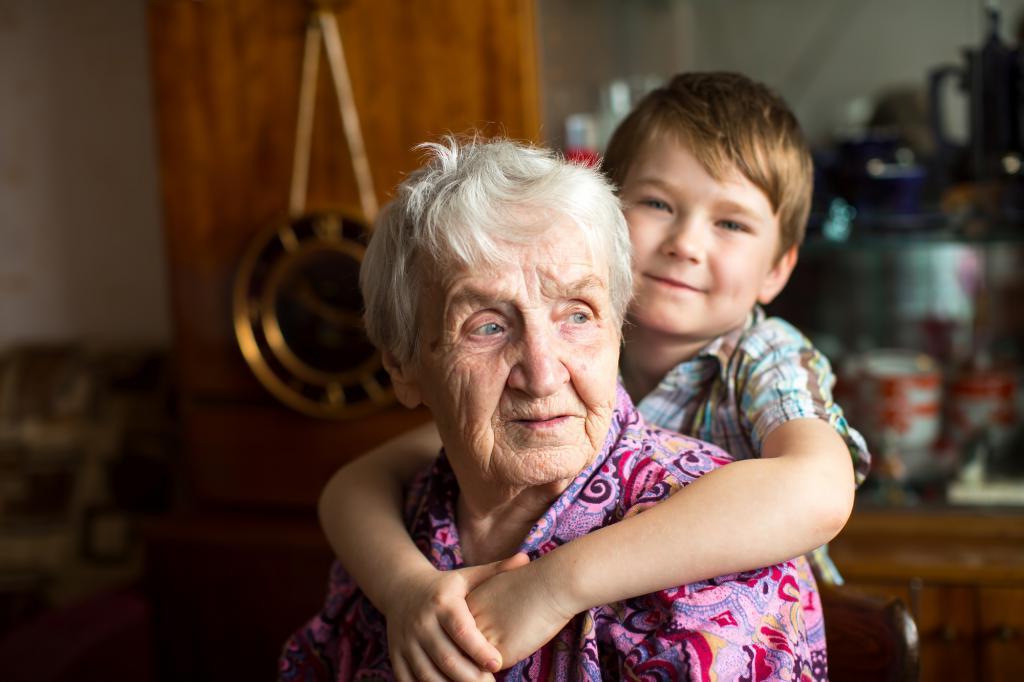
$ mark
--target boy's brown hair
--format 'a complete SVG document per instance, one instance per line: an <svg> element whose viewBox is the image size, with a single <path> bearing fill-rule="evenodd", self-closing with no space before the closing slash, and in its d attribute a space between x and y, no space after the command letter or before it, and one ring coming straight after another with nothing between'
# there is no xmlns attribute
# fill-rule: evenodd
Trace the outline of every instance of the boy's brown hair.
<svg viewBox="0 0 1024 682"><path fill-rule="evenodd" d="M813 168L809 150L796 118L781 98L765 86L739 74L723 72L694 72L677 75L666 85L649 93L616 129L609 143L603 162L603 170L620 190L632 164L650 141L664 135L672 136L690 151L712 178L720 179L728 165L732 164L766 195L780 223L780 244L777 256L802 242L810 208L813 183Z"/></svg>

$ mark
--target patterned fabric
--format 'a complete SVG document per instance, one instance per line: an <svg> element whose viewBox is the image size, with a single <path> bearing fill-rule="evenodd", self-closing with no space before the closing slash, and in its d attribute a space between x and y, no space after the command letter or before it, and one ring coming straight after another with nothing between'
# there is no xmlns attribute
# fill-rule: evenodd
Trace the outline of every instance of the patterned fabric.
<svg viewBox="0 0 1024 682"><path fill-rule="evenodd" d="M832 392L835 378L828 360L795 327L778 317L767 318L761 306L755 306L745 325L714 340L692 359L682 363L669 372L652 392L639 402L638 408L649 422L716 444L737 459L758 458L764 440L773 429L791 419L814 417L828 422L846 443L853 462L857 485L863 482L869 470L871 458L863 437L848 424L840 406L833 401ZM827 553L826 546L811 553L811 560L820 577L833 584L842 584L842 578Z"/></svg>
<svg viewBox="0 0 1024 682"><path fill-rule="evenodd" d="M840 406L833 401L832 392L835 378L828 360L795 327L778 317L767 318L761 306L756 306L744 326L714 340L694 358L680 364L668 373L656 388L637 405L648 422L716 444L737 459L758 458L764 438L774 429L789 420L807 417L819 418L830 424L848 446L859 486L869 472L871 456L862 436L848 424Z"/></svg>
<svg viewBox="0 0 1024 682"><path fill-rule="evenodd" d="M670 680L827 680L824 628L816 585L806 560L801 558L780 565L695 583L592 609L576 616L554 639L530 657L496 676L505 680L588 680L609 679ZM603 449L592 465L585 469L536 523L521 547L533 559L574 538L645 510L709 471L731 460L714 446L646 425L620 386L612 427ZM337 562L332 570L328 599L322 612L288 640L279 667L280 680L391 679L384 621ZM429 472L420 474L407 496L407 521L414 541L438 569L447 570L464 566L455 519L458 484L443 453Z"/></svg>

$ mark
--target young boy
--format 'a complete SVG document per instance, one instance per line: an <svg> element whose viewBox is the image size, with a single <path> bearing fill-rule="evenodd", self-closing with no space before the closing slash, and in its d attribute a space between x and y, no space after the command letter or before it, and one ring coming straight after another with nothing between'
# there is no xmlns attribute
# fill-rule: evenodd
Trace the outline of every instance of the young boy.
<svg viewBox="0 0 1024 682"><path fill-rule="evenodd" d="M339 558L388 621L390 653L398 679L484 679L542 646L572 616L584 609L681 584L773 564L822 547L842 529L852 509L854 489L867 473L870 458L862 438L849 427L830 394L834 379L828 363L798 331L780 319L766 318L761 308L781 291L794 267L810 204L812 170L809 152L794 116L780 99L763 86L733 73L683 73L644 99L612 136L603 168L619 187L633 247L635 285L620 366L622 381L647 420L717 444L740 460L705 476L645 513L575 540L525 565L521 554L508 563L437 573L408 539L399 513L403 483L435 456L440 441L429 425L399 438L340 471L327 486L319 506L324 529ZM826 556L819 552L816 563L826 579L834 579Z"/></svg>

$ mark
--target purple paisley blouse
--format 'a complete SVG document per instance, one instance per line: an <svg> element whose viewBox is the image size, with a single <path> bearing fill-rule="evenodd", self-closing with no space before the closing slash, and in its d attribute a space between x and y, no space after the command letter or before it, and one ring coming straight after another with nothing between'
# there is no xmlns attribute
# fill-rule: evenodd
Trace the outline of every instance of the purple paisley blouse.
<svg viewBox="0 0 1024 682"><path fill-rule="evenodd" d="M779 565L685 585L595 608L575 616L553 640L528 658L495 676L504 680L588 680L609 679L664 680L823 680L827 678L824 629L818 592L806 560L802 557ZM620 386L610 431L600 455L584 470L537 522L521 546L534 559L575 538L644 510L709 471L732 460L715 446L647 425ZM322 611L288 640L279 663L279 680L349 680L392 679L384 620L337 562L331 572L328 597ZM464 567L455 519L458 484L444 454L416 479L407 496L407 523L414 540L439 570Z"/></svg>

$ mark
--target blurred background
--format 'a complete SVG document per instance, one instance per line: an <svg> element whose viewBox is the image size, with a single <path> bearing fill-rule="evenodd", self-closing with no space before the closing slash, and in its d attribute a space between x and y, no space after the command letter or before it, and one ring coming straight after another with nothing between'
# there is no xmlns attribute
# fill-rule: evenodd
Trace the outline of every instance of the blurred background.
<svg viewBox="0 0 1024 682"><path fill-rule="evenodd" d="M794 109L814 150L817 187L808 235L795 276L772 310L798 325L831 359L838 373L837 396L877 458L850 524L832 551L849 582L906 600L921 631L922 679L1021 679L1024 674L1024 442L1021 426L1024 272L1024 65L1020 52L1024 1L928 0L479 0L324 2L340 29L354 105L340 113L332 65L321 57L307 106L300 103L306 30L315 4L304 0L0 0L0 510L0 669L3 679L133 679L192 680L270 677L280 643L320 606L331 555L315 524L315 497L334 468L427 415L392 406L378 362L344 320L358 263L338 241L362 243L368 210L352 160L363 157L371 172L369 192L380 202L416 163L415 143L475 127L549 144L579 158L598 158L612 129L642 95L681 70L736 70L772 86ZM355 111L361 123L365 158L340 122Z"/></svg>

